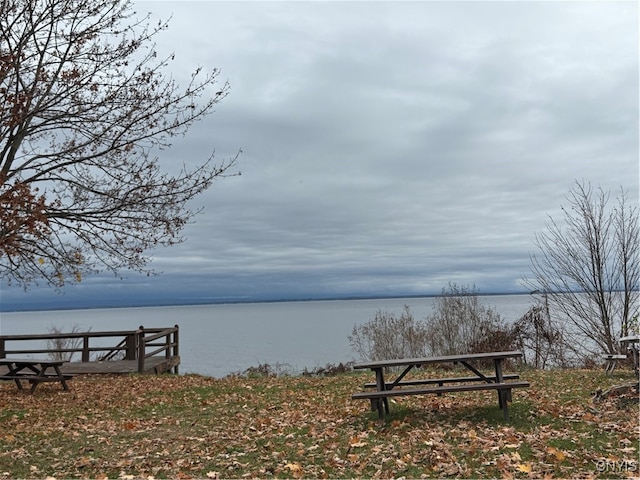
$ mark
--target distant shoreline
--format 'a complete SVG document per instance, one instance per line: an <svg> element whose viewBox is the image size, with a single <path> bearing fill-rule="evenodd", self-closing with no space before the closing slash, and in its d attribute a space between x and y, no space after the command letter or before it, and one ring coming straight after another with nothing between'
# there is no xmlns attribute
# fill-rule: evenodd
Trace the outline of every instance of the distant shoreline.
<svg viewBox="0 0 640 480"><path fill-rule="evenodd" d="M52 303L43 305L24 308L18 307L4 309L0 303L0 313L34 312L47 311L84 310L109 309L132 308L175 307L188 306L226 305L245 304L280 303L334 301L373 300L398 299L431 298L440 297L441 293L432 294L356 295L340 297L324 297L261 299L242 299L235 300L227 298L216 301L208 300L186 300L182 301L176 300L164 302L153 301L147 302L124 302L120 304L106 304L69 306L67 305L57 306ZM478 292L477 296L482 297L519 295L528 295L530 292L498 292L482 293Z"/></svg>

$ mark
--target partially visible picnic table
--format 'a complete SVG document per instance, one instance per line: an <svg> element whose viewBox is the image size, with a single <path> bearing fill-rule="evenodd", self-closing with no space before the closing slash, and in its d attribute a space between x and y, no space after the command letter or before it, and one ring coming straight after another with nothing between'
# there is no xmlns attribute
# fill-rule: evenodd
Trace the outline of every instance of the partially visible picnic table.
<svg viewBox="0 0 640 480"><path fill-rule="evenodd" d="M33 393L38 385L43 382L60 382L64 390L70 390L66 381L71 379L72 375L62 373L60 367L66 362L55 360L31 359L0 358L0 380L14 381L19 390L23 390L22 381L28 381L31 385L30 393Z"/></svg>
<svg viewBox="0 0 640 480"><path fill-rule="evenodd" d="M627 350L632 356L634 369L637 374L640 366L640 335L631 335L629 336L621 337L619 340L620 342Z"/></svg>
<svg viewBox="0 0 640 480"><path fill-rule="evenodd" d="M507 402L511 400L511 389L529 387L529 382L517 381L520 377L516 374L506 375L503 370L504 362L510 359L520 359L523 354L519 351L505 351L499 352L476 353L433 357L396 359L359 363L354 365L354 369L371 369L375 374L376 382L365 384L365 388L375 388L374 391L357 392L352 395L353 399L370 399L372 409L377 410L380 419L384 418L385 413L389 413L388 398L394 396L429 394L439 394L450 392L493 390L497 390L499 407L503 410L505 420L509 419ZM409 380L403 380L409 372L420 367L431 365L448 363L462 365L473 374L469 376L437 379L429 378L413 378ZM481 372L478 364L487 361L493 364L493 373L487 374ZM401 369L399 375L392 381L385 380L385 372L392 369Z"/></svg>

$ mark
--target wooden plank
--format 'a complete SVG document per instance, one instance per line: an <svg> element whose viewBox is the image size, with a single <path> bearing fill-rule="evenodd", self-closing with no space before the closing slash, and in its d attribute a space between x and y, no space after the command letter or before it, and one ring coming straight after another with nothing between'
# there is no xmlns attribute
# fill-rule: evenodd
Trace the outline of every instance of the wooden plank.
<svg viewBox="0 0 640 480"><path fill-rule="evenodd" d="M8 335L4 335L0 336L1 339L12 341L15 340L44 340L62 338L62 339L66 338L101 337L118 337L137 333L139 330L133 330L120 331L82 332L75 332L52 334L30 334Z"/></svg>
<svg viewBox="0 0 640 480"><path fill-rule="evenodd" d="M440 387L423 388L415 389L398 389L379 391L359 392L352 394L352 399L374 399L398 396L433 394L453 392L489 390L505 390L515 388L527 388L530 386L529 382L519 381L517 382L493 383L487 383L467 385L448 385Z"/></svg>
<svg viewBox="0 0 640 480"><path fill-rule="evenodd" d="M628 336L622 337L618 340L621 342L640 342L640 335L632 335Z"/></svg>
<svg viewBox="0 0 640 480"><path fill-rule="evenodd" d="M58 360L45 359L27 358L2 358L0 361L0 365L26 364L39 364L43 366L59 366L63 365L64 361Z"/></svg>
<svg viewBox="0 0 640 480"><path fill-rule="evenodd" d="M395 359L358 363L353 366L354 369L365 369L388 368L411 365L419 365L441 363L458 363L466 361L474 361L491 360L511 358L521 358L523 354L519 351L507 351L503 352L493 352L470 354L465 354L434 357L423 357L415 358Z"/></svg>
<svg viewBox="0 0 640 480"><path fill-rule="evenodd" d="M63 374L59 376L55 374L48 374L44 376L31 375L27 374L17 374L15 375L0 375L0 380L25 380L39 382L56 381L60 381L61 377L67 380L73 379L73 375L67 374Z"/></svg>
<svg viewBox="0 0 640 480"><path fill-rule="evenodd" d="M438 384L453 383L476 382L483 380L477 377L452 377L452 378L411 380L400 381L396 386L412 386L423 385ZM519 374L506 374L502 376L504 380L515 380L519 379ZM364 384L364 388L376 388L377 384L374 382ZM496 381L496 376L486 376L490 380ZM386 387L391 386L394 382L386 382Z"/></svg>

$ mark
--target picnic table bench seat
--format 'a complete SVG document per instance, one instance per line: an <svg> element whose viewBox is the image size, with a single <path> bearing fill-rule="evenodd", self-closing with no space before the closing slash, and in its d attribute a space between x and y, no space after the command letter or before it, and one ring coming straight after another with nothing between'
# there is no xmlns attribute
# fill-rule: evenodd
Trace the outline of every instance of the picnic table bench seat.
<svg viewBox="0 0 640 480"><path fill-rule="evenodd" d="M69 374L63 374L59 376L54 374L50 375L41 376L29 375L22 375L20 374L16 375L0 375L0 380L15 381L21 391L22 385L18 382L24 381L28 381L32 385L31 392L33 392L37 384L45 382L61 382L61 384L63 379L65 382L73 379L73 375Z"/></svg>
<svg viewBox="0 0 640 480"><path fill-rule="evenodd" d="M30 375L18 374L16 375L0 375L0 380L26 380L32 382L43 382L60 381L61 377L67 380L71 380L74 376L70 374L63 374L59 376L52 374L48 374L45 376L38 376Z"/></svg>
<svg viewBox="0 0 640 480"><path fill-rule="evenodd" d="M465 385L448 385L426 388L416 388L412 389L406 388L396 389L381 391L375 391L357 392L351 395L353 399L375 399L399 396L430 394L437 394L451 392L490 390L509 390L513 388L526 388L530 386L529 382L523 381L515 382L489 383L480 383Z"/></svg>
<svg viewBox="0 0 640 480"><path fill-rule="evenodd" d="M449 383L458 383L477 382L479 377L452 377L450 378L415 379L409 380L403 380L395 384L395 386L407 386L430 385L439 384L437 385L443 386ZM518 374L503 374L503 380L516 380L520 378ZM363 384L365 388L376 388L377 384L373 382ZM489 376L485 378L496 382L496 376ZM395 382L386 382L386 388L393 386Z"/></svg>

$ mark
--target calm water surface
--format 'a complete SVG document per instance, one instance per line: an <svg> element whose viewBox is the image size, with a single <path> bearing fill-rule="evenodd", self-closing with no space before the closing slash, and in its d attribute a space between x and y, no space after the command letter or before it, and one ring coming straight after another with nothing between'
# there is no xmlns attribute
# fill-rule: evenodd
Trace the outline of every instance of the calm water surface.
<svg viewBox="0 0 640 480"><path fill-rule="evenodd" d="M152 327L180 326L181 373L192 373L220 377L265 363L272 365L280 364L294 371L355 360L347 338L354 326L372 320L378 310L400 314L404 305L409 305L416 319L421 319L432 313L436 298L401 298L395 299L344 300L188 306L1 313L0 318L0 335L31 334L47 333L53 325L68 333L76 324L81 331L132 330L139 326ZM532 300L529 295L479 296L479 302L494 309L507 321L515 321L529 309Z"/></svg>

